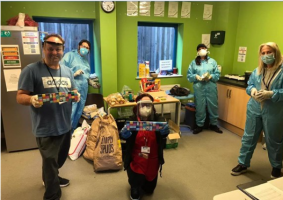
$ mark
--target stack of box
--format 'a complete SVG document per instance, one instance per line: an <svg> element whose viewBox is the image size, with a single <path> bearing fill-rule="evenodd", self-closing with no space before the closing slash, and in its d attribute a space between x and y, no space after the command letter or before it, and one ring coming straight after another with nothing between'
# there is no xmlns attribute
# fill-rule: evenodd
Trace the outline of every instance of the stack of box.
<svg viewBox="0 0 283 200"><path fill-rule="evenodd" d="M170 132L168 136L167 135L166 144L166 149L175 148L179 147L178 146L178 141L180 138L180 129L178 125L176 124L171 120L168 121Z"/></svg>

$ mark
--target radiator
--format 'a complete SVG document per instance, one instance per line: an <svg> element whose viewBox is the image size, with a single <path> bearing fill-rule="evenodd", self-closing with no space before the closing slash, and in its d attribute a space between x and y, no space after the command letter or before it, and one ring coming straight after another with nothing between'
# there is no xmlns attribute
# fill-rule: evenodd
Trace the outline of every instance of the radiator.
<svg viewBox="0 0 283 200"><path fill-rule="evenodd" d="M164 104L163 107L163 113L166 114L170 114L171 116L171 118L174 122L175 120L175 105L177 104L173 103L171 104ZM161 84L160 89L164 91L169 90L174 86L176 85L180 86L180 84L175 84L171 85L162 85ZM161 105L155 105L156 111L157 113L161 113Z"/></svg>

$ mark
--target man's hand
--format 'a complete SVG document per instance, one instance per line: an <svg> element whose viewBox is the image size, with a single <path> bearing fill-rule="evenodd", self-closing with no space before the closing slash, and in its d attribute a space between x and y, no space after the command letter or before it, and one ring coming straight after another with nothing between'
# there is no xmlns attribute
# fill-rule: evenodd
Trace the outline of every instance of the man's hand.
<svg viewBox="0 0 283 200"><path fill-rule="evenodd" d="M77 96L77 100L73 102L80 102L80 96L81 96L79 92L77 91L76 90Z"/></svg>
<svg viewBox="0 0 283 200"><path fill-rule="evenodd" d="M120 133L122 138L127 139L132 135L132 132L129 130L127 130L126 124L121 130Z"/></svg>
<svg viewBox="0 0 283 200"><path fill-rule="evenodd" d="M38 95L33 95L35 96L31 96L30 101L30 102L35 108L39 108L43 105L39 103L38 99Z"/></svg>
<svg viewBox="0 0 283 200"><path fill-rule="evenodd" d="M83 70L79 69L81 70L77 70L74 74L74 77L79 76L79 75L84 74Z"/></svg>
<svg viewBox="0 0 283 200"><path fill-rule="evenodd" d="M203 81L203 79L198 75L196 75L195 78L199 81Z"/></svg>

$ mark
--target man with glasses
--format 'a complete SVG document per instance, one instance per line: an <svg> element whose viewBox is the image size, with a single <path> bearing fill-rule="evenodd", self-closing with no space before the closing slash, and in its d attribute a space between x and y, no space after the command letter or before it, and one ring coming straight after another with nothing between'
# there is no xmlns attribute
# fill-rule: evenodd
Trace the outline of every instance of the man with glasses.
<svg viewBox="0 0 283 200"><path fill-rule="evenodd" d="M64 52L64 39L59 35L55 34L51 34L44 37L43 50L45 56L43 60L27 65L22 71L19 79L17 97L17 102L23 105L30 106L32 122L32 131L36 138L37 143L42 159L42 175L43 183L45 187L44 200L59 200L61 196L61 191L60 187L64 187L69 185L69 180L59 177L59 170L63 165L68 155L70 145L71 133L71 117L72 103L71 101L56 103L51 103L47 102L43 104L39 101L38 95L41 94L65 92L66 93L73 91L77 93L75 87L73 75L70 69L64 66L59 64ZM79 102L80 100L80 95L78 92L78 98L74 101Z"/></svg>
<svg viewBox="0 0 283 200"><path fill-rule="evenodd" d="M71 117L72 121L72 132L77 128L79 120L81 117L86 100L88 91L88 81L90 74L90 66L87 59L91 46L90 42L87 40L81 40L78 45L78 49L73 50L65 54L61 62L63 64L71 69L73 74L75 83L79 93L81 94L81 99L79 103L73 103L72 109L72 113Z"/></svg>

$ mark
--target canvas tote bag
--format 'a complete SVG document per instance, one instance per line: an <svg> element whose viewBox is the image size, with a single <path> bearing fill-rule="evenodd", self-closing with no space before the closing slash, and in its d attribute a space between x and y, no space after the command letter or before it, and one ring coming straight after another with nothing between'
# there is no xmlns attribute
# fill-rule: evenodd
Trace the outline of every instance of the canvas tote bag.
<svg viewBox="0 0 283 200"><path fill-rule="evenodd" d="M120 142L118 130L117 125L115 120L111 114L110 114L103 117L98 117L100 118L98 126L99 126L98 130L98 134L95 147L94 150L93 156L94 170L95 172L109 170L121 170L123 166L122 163L122 157L121 142Z"/></svg>
<svg viewBox="0 0 283 200"><path fill-rule="evenodd" d="M91 129L88 134L87 136L86 143L86 148L83 155L84 158L89 160L93 161L94 155L94 149L96 145L97 138L99 129L99 125L101 120L101 118L97 118L92 122L91 127Z"/></svg>

